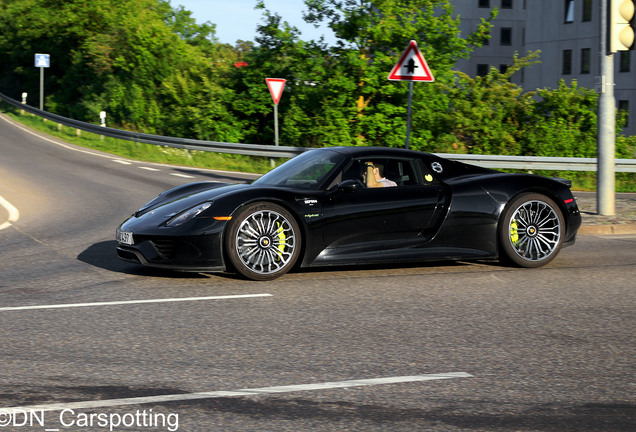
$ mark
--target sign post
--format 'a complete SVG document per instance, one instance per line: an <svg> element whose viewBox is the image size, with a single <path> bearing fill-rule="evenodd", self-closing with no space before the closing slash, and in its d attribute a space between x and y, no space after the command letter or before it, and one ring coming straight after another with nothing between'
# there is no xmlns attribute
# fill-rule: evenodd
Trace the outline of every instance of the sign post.
<svg viewBox="0 0 636 432"><path fill-rule="evenodd" d="M409 91L407 113L407 126L405 146L408 149L410 145L410 135L412 111L412 105L413 85L415 81L432 82L435 80L433 75L418 47L416 41L411 40L406 49L402 54L398 62L393 68L387 78L393 81L409 81Z"/></svg>
<svg viewBox="0 0 636 432"><path fill-rule="evenodd" d="M278 146L279 144L278 115L278 105L282 95L285 86L286 80L278 78L266 78L266 82L274 103L275 130L275 145ZM275 163L273 157L270 161L271 166L274 167Z"/></svg>
<svg viewBox="0 0 636 432"><path fill-rule="evenodd" d="M50 55L46 54L36 53L35 56L35 67L40 67L40 110L44 110L44 68L50 67Z"/></svg>
<svg viewBox="0 0 636 432"><path fill-rule="evenodd" d="M266 78L266 82L273 100L274 104L275 128L275 145L279 146L278 120L278 110L277 108L283 91L285 86L286 81L285 79L271 78Z"/></svg>

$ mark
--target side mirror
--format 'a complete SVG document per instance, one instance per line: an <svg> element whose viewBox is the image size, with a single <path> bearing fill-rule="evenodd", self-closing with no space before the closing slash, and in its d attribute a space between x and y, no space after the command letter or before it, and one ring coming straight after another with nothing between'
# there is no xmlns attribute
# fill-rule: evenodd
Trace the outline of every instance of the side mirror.
<svg viewBox="0 0 636 432"><path fill-rule="evenodd" d="M337 189L338 191L349 192L353 192L358 190L362 188L362 186L359 181L349 179L351 180L346 180L337 185Z"/></svg>

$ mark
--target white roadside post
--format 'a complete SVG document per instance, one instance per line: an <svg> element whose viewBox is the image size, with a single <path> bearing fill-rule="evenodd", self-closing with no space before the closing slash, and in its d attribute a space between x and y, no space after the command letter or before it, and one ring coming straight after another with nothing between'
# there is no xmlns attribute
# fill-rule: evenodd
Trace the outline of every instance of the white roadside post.
<svg viewBox="0 0 636 432"><path fill-rule="evenodd" d="M104 111L100 111L100 126L102 127L106 127L106 112ZM100 139L103 140L104 140L104 135L100 135Z"/></svg>
<svg viewBox="0 0 636 432"><path fill-rule="evenodd" d="M26 105L27 101L27 96L29 95L25 92L23 92L22 95L22 104ZM21 113L22 116L23 114L24 116L25 112L22 108Z"/></svg>

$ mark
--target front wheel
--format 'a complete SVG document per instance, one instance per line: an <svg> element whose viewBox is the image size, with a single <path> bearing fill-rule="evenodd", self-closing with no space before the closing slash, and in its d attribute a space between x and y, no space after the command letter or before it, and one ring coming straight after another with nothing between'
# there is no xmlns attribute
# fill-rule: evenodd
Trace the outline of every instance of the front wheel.
<svg viewBox="0 0 636 432"><path fill-rule="evenodd" d="M562 246L565 226L562 213L554 201L544 195L536 193L527 193L519 196L511 201L505 209L503 218L499 227L499 240L502 253L502 258L507 259L513 263L522 267L537 267L547 264L555 258Z"/></svg>
<svg viewBox="0 0 636 432"><path fill-rule="evenodd" d="M246 207L238 212L232 219L226 238L226 246L229 259L234 269L240 274L249 279L262 281L271 280L281 276L289 271L294 265L300 253L301 243L300 229L293 216L285 209L275 204L269 203L255 203Z"/></svg>

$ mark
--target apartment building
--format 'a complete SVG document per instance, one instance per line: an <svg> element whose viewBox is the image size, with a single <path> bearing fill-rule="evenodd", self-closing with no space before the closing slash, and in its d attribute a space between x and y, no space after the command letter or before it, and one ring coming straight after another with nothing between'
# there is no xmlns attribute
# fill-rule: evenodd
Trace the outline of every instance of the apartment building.
<svg viewBox="0 0 636 432"><path fill-rule="evenodd" d="M524 90L529 91L539 88L556 88L562 78L568 85L575 79L581 87L598 90L600 63L600 30L601 0L451 0L456 13L461 17L461 31L467 33L477 28L481 18L487 18L494 7L499 8L499 14L494 21L489 43L474 51L470 59L460 61L457 65L458 69L472 76L483 75L493 66L503 71L510 63L516 51L521 56L530 51L541 50L540 63L527 68L513 76L512 81L522 86ZM615 95L618 109L627 111L630 115L627 126L622 130L625 135L636 135L636 52L624 51L614 54Z"/></svg>

